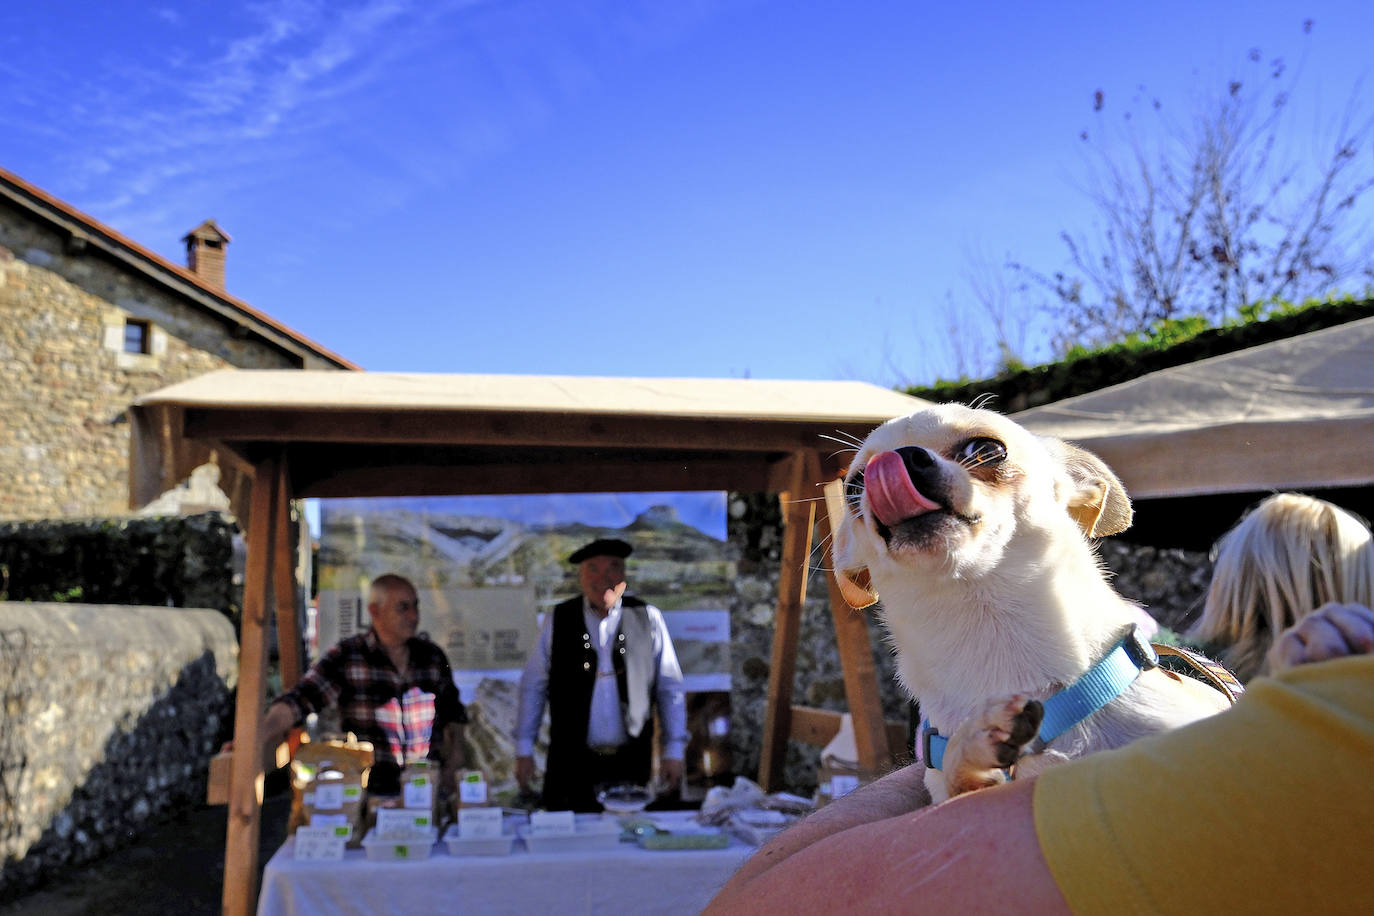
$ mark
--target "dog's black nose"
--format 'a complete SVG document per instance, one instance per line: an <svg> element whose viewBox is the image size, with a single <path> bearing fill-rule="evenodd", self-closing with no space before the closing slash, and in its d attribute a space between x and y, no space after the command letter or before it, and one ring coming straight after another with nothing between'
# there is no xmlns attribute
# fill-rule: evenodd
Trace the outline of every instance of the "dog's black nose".
<svg viewBox="0 0 1374 916"><path fill-rule="evenodd" d="M909 475L915 480L925 471L935 466L935 459L925 448L914 446L904 446L895 450L902 458Z"/></svg>

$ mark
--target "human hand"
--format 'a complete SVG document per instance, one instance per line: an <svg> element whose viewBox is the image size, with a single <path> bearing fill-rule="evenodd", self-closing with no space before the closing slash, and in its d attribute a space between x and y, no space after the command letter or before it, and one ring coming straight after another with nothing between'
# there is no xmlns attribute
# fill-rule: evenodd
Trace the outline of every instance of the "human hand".
<svg viewBox="0 0 1374 916"><path fill-rule="evenodd" d="M1374 610L1359 604L1342 604L1333 602L1322 606L1282 633L1271 648L1267 657L1267 667L1270 674L1276 674L1298 665L1348 656L1374 652Z"/></svg>
<svg viewBox="0 0 1374 916"><path fill-rule="evenodd" d="M680 787L684 771L682 759L665 759L660 760L660 769L659 778L661 783L670 790L677 791Z"/></svg>
<svg viewBox="0 0 1374 916"><path fill-rule="evenodd" d="M531 791L534 774L534 761L532 756L522 756L515 757L514 775L522 791L527 792Z"/></svg>

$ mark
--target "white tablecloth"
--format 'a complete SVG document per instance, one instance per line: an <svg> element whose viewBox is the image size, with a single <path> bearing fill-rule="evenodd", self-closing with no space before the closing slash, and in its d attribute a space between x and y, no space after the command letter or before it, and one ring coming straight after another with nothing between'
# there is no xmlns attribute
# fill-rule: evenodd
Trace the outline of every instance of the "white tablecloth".
<svg viewBox="0 0 1374 916"><path fill-rule="evenodd" d="M337 914L523 914L619 914L675 916L698 913L755 849L733 838L729 847L717 850L647 850L622 842L616 848L530 853L518 841L509 856L452 856L444 842L437 844L428 860L389 862L370 861L362 850L346 850L343 862L295 861L293 840L289 838L265 866L257 916L333 916Z"/></svg>

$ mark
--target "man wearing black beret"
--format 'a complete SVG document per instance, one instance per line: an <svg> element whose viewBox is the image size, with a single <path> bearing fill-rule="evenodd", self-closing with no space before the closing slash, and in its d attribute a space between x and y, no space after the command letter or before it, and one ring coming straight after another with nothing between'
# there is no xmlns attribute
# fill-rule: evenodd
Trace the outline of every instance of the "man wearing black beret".
<svg viewBox="0 0 1374 916"><path fill-rule="evenodd" d="M600 811L595 795L599 785L621 782L647 785L651 777L653 741L652 705L657 705L665 736L659 774L664 785L676 788L681 780L687 735L682 673L660 610L625 593L625 560L634 548L622 539L597 539L571 554L568 561L577 565L582 595L558 604L548 616L522 674L516 732L516 779L527 792L534 778L533 747L547 702L550 715L550 741L541 804L549 810Z"/></svg>

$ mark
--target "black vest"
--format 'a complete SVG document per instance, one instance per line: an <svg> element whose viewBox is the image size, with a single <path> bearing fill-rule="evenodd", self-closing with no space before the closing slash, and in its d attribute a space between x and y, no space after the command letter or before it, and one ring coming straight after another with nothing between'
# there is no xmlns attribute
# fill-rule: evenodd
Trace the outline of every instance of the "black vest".
<svg viewBox="0 0 1374 916"><path fill-rule="evenodd" d="M554 607L547 694L550 717L550 740L545 773L545 798L567 794L583 781L582 766L598 661L585 621L583 597L578 596ZM653 729L650 711L657 679L650 625L644 602L628 596L622 598L621 619L611 652L618 688L622 718L633 752L644 761L642 782L648 782L651 766Z"/></svg>

